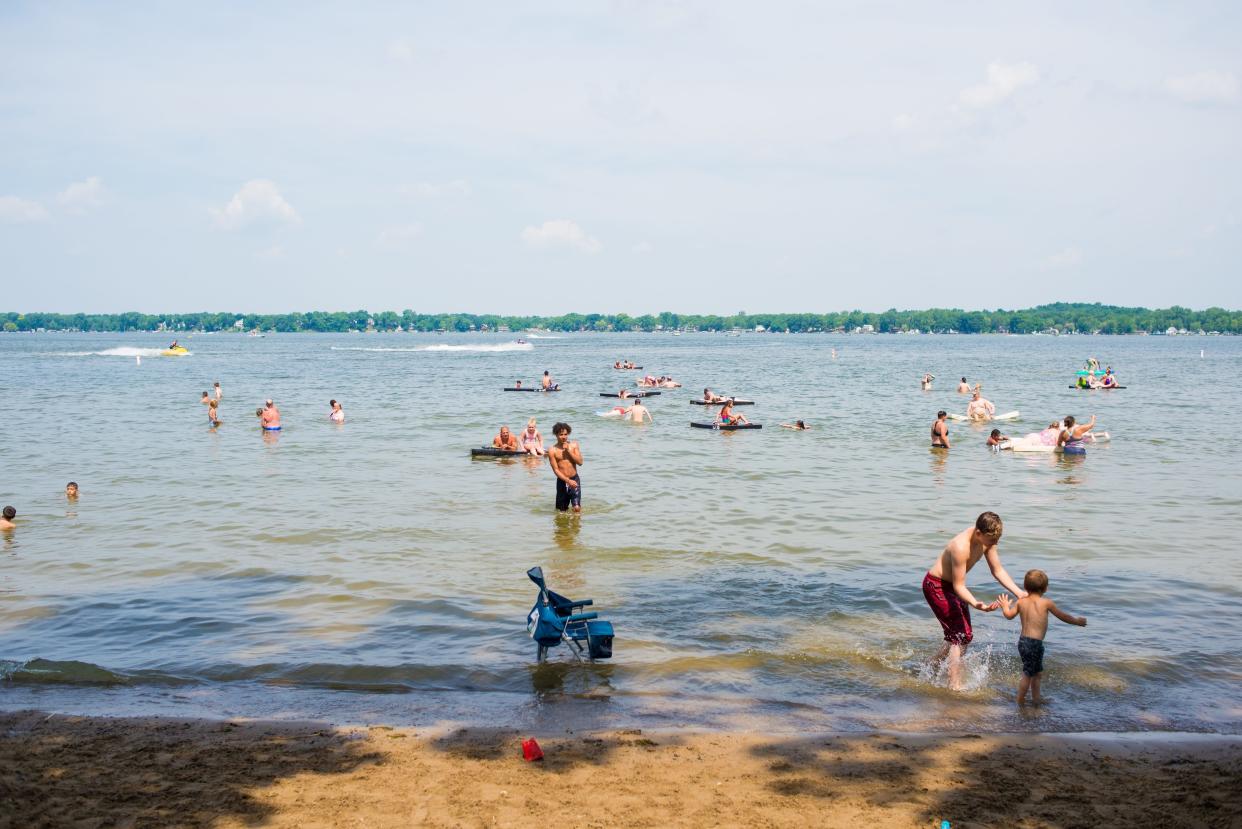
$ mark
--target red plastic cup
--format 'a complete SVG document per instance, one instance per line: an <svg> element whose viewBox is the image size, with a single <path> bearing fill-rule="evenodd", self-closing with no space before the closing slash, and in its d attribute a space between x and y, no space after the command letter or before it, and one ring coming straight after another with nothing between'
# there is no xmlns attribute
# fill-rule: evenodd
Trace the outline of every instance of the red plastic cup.
<svg viewBox="0 0 1242 829"><path fill-rule="evenodd" d="M541 761L544 757L543 753L536 739L530 738L522 741L522 747L523 759L527 761Z"/></svg>

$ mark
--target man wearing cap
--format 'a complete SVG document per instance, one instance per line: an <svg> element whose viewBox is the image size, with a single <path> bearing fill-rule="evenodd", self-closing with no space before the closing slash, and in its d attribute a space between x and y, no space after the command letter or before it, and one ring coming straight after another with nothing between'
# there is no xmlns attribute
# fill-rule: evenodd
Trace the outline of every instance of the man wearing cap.
<svg viewBox="0 0 1242 829"><path fill-rule="evenodd" d="M281 423L279 410L271 399L265 400L265 406L260 417L263 431L277 431L281 430Z"/></svg>

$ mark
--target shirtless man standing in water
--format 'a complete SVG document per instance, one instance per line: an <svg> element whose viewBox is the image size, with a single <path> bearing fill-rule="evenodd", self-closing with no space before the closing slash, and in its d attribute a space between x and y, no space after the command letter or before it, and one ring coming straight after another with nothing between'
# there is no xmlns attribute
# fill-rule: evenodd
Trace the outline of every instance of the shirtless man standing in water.
<svg viewBox="0 0 1242 829"><path fill-rule="evenodd" d="M577 469L583 462L580 448L578 442L568 440L572 428L564 422L555 423L552 430L557 442L547 450L549 461L556 478L556 509L562 512L566 511L572 506L574 513L581 513L581 484Z"/></svg>
<svg viewBox="0 0 1242 829"><path fill-rule="evenodd" d="M1000 585L1020 598L1027 594L1018 588L1001 563L997 546L1003 532L1003 523L997 514L989 511L979 515L974 526L964 530L950 540L926 574L922 586L924 596L944 631L944 643L932 662L937 667L948 656L948 682L951 689L960 690L962 683L962 659L973 637L970 607L987 613L999 607L997 600L987 604L975 598L965 583L966 574L982 558L986 559L992 575Z"/></svg>

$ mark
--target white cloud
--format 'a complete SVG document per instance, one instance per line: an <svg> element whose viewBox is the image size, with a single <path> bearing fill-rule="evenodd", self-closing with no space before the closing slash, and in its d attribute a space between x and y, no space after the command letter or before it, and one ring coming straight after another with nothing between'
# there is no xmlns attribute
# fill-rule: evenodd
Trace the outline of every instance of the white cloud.
<svg viewBox="0 0 1242 829"><path fill-rule="evenodd" d="M296 224L302 221L295 209L283 198L274 182L262 179L247 181L223 209L211 209L211 213L215 218L217 226L226 230L232 230L263 225Z"/></svg>
<svg viewBox="0 0 1242 829"><path fill-rule="evenodd" d="M571 247L588 254L598 253L603 248L599 240L586 234L575 221L567 219L546 220L540 227L528 226L522 231L521 238L529 247L538 248Z"/></svg>
<svg viewBox="0 0 1242 829"><path fill-rule="evenodd" d="M899 132L906 132L914 126L915 120L912 116L903 113L898 115L893 118L892 125L893 129Z"/></svg>
<svg viewBox="0 0 1242 829"><path fill-rule="evenodd" d="M1043 264L1046 269L1057 270L1062 270L1076 268L1082 264L1084 260L1084 256L1081 250L1076 247L1070 247L1046 258Z"/></svg>
<svg viewBox="0 0 1242 829"><path fill-rule="evenodd" d="M445 183L419 182L403 188L407 194L423 198L456 197L462 197L469 196L472 191L470 183L464 180L457 179Z"/></svg>
<svg viewBox="0 0 1242 829"><path fill-rule="evenodd" d="M1018 89L1035 84L1040 78L1038 68L1032 63L1009 64L991 63L986 68L986 79L984 83L962 90L959 95L960 104L970 108L984 108L1000 103L1014 94Z"/></svg>
<svg viewBox="0 0 1242 829"><path fill-rule="evenodd" d="M0 196L0 222L11 223L19 223L40 221L48 219L48 213L42 204L15 196Z"/></svg>
<svg viewBox="0 0 1242 829"><path fill-rule="evenodd" d="M397 245L422 237L423 232L423 225L416 222L406 225L388 228L381 231L377 240L382 244Z"/></svg>
<svg viewBox="0 0 1242 829"><path fill-rule="evenodd" d="M1164 91L1188 103L1231 103L1239 99L1239 80L1230 72L1206 71L1189 75L1167 78L1163 85Z"/></svg>
<svg viewBox="0 0 1242 829"><path fill-rule="evenodd" d="M389 44L387 52L389 60L397 63L408 64L413 63L416 55L413 43L407 38L402 37L392 40Z"/></svg>
<svg viewBox="0 0 1242 829"><path fill-rule="evenodd" d="M98 177L92 176L83 181L71 183L68 187L57 196L57 202L70 212L79 213L85 212L91 208L96 207L102 203L103 191L102 180Z"/></svg>
<svg viewBox="0 0 1242 829"><path fill-rule="evenodd" d="M641 255L651 253L654 249L653 245L646 241L641 241L633 246L633 252Z"/></svg>

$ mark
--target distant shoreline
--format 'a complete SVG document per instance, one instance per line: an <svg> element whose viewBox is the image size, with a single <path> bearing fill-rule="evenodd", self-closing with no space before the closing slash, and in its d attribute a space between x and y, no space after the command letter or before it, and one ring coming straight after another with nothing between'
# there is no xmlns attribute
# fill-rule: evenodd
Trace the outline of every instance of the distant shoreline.
<svg viewBox="0 0 1242 829"><path fill-rule="evenodd" d="M487 314L345 311L292 312L283 314L239 314L230 312L85 314L0 312L0 332L164 333L175 336L193 333L395 333L498 333L519 336L524 332L671 333L723 332L728 333L1043 334L1242 335L1242 311L1214 307L1197 311L1177 306L1155 309L1083 303L1057 303L1019 310L984 310L936 309L872 312L788 313L736 314L728 316L661 313L634 317L627 314L565 314L557 316L507 316Z"/></svg>

